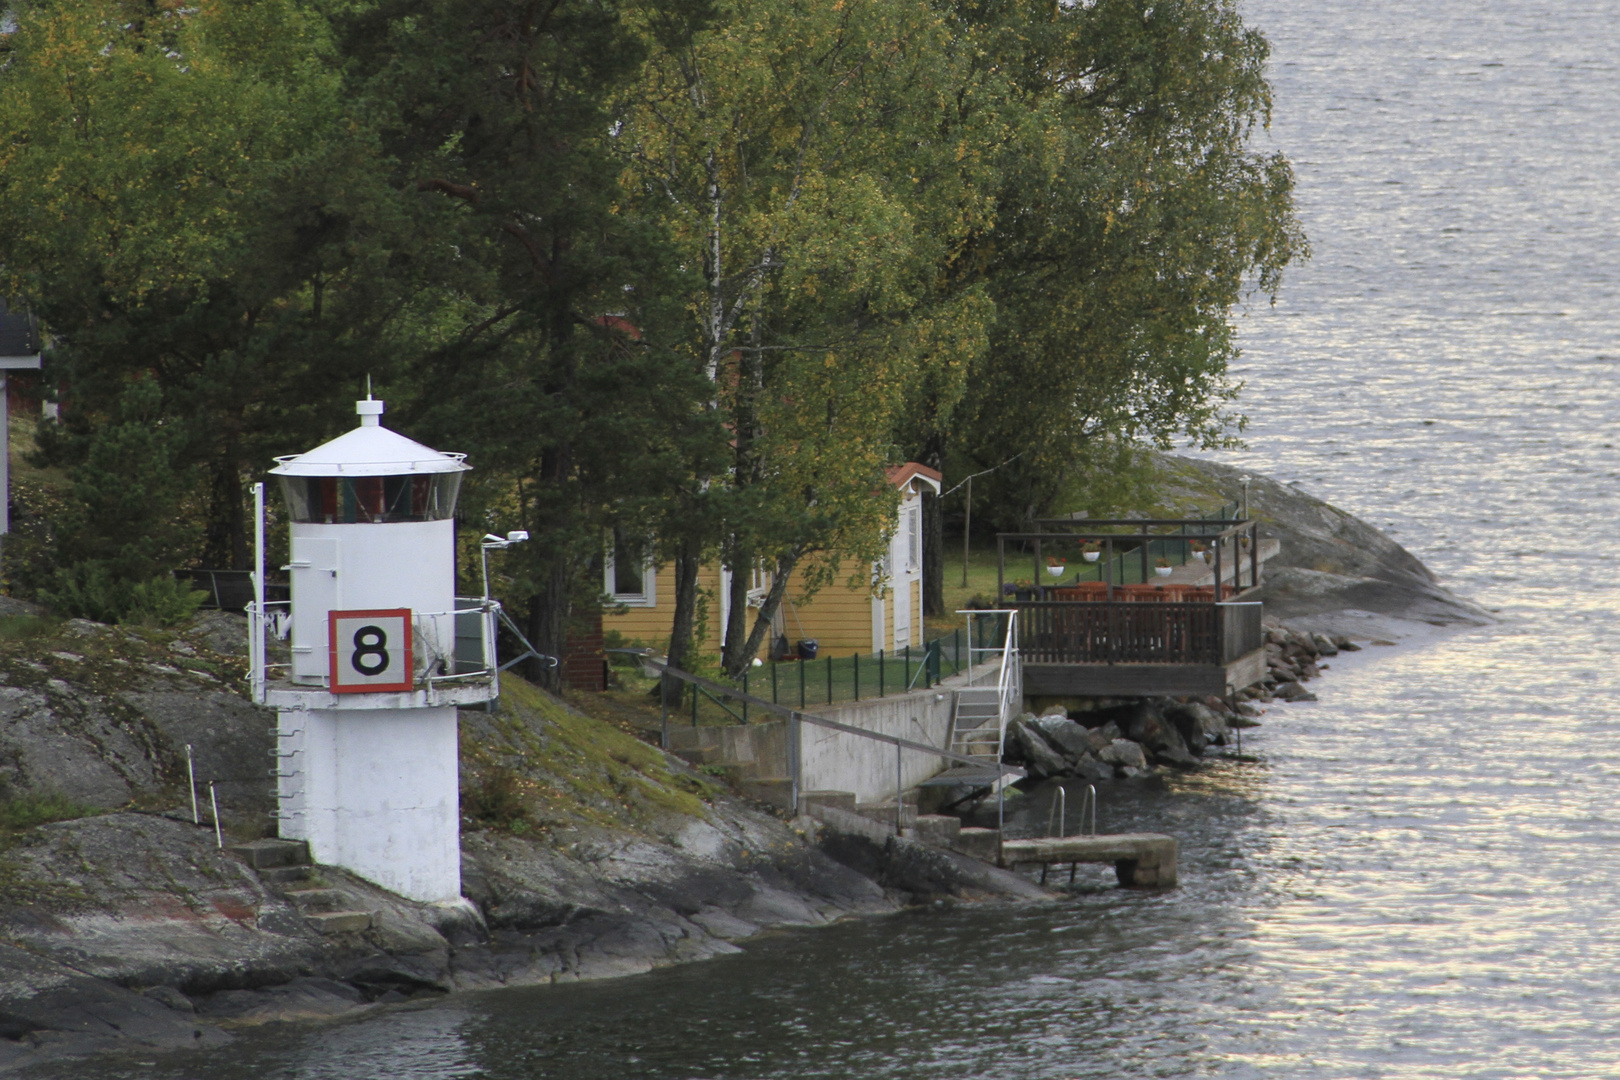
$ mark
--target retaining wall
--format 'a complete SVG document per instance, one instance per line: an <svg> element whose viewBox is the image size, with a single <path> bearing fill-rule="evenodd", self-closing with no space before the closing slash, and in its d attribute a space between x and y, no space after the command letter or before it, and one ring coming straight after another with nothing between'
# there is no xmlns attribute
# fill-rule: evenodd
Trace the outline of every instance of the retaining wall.
<svg viewBox="0 0 1620 1080"><path fill-rule="evenodd" d="M896 748L892 745L804 722L800 724L801 791L827 790L853 792L860 804L892 801L896 790ZM969 685L964 675L951 677L932 689L814 709L815 714L849 726L947 749L949 739L954 690ZM705 750L708 761L740 765L756 780L789 776L787 721L775 720L745 725L670 727L671 750ZM900 748L900 787L909 789L943 770L949 763L936 755ZM979 685L996 675L994 667L979 673Z"/></svg>

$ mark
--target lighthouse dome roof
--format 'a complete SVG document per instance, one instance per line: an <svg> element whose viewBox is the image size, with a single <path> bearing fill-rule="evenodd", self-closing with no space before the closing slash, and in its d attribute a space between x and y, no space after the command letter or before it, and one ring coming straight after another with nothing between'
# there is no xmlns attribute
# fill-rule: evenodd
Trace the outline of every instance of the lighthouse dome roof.
<svg viewBox="0 0 1620 1080"><path fill-rule="evenodd" d="M464 454L440 452L381 426L379 422L383 401L368 399L356 403L362 426L302 454L277 457L278 466L270 470L271 474L286 476L344 476L351 477L446 473L470 470Z"/></svg>

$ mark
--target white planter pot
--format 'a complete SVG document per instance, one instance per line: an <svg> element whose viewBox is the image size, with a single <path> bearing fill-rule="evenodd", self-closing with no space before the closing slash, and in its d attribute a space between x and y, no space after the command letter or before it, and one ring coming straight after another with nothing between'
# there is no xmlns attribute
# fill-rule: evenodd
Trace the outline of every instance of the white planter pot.
<svg viewBox="0 0 1620 1080"><path fill-rule="evenodd" d="M1084 552L1083 555L1084 559L1089 563L1095 563L1100 560L1101 552Z"/></svg>
<svg viewBox="0 0 1620 1080"><path fill-rule="evenodd" d="M1066 566L1062 565L1049 565L1047 569L1050 575L1054 577L1061 577L1066 571Z"/></svg>
<svg viewBox="0 0 1620 1080"><path fill-rule="evenodd" d="M1174 568L1172 567L1154 567L1156 574L1160 577L1169 577Z"/></svg>
<svg viewBox="0 0 1620 1080"><path fill-rule="evenodd" d="M1206 562L1208 557L1208 551L1199 551L1191 553L1193 558L1200 562Z"/></svg>

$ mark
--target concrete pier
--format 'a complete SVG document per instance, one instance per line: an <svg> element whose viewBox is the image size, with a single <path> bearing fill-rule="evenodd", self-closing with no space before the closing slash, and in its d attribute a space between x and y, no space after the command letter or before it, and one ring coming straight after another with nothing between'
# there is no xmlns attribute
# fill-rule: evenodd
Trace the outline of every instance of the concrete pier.
<svg viewBox="0 0 1620 1080"><path fill-rule="evenodd" d="M1162 834L1132 833L1126 834L1037 838L1002 841L1000 864L1010 869L1022 864L1114 863L1120 885L1131 887L1166 888L1177 885L1177 843L1174 837Z"/></svg>

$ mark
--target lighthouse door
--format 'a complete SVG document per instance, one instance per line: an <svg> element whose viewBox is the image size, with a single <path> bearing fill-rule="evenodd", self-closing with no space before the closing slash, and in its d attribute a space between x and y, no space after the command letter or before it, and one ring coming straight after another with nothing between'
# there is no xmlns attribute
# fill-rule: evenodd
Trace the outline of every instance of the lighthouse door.
<svg viewBox="0 0 1620 1080"><path fill-rule="evenodd" d="M328 674L328 613L339 606L339 539L331 538L294 537L293 558L288 567L291 587L292 627L291 651L293 679L300 682L324 682Z"/></svg>

